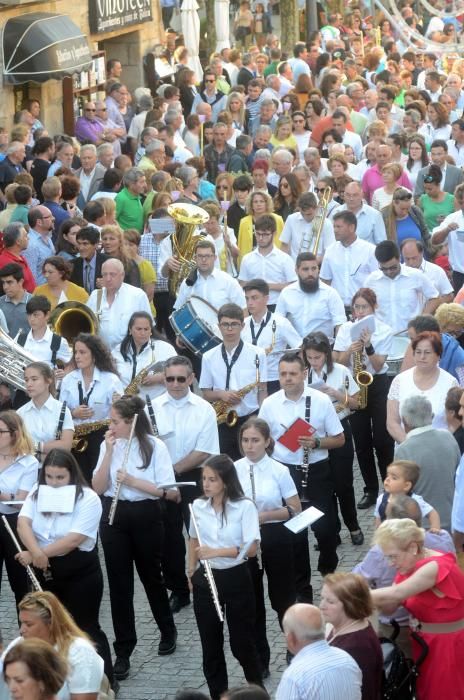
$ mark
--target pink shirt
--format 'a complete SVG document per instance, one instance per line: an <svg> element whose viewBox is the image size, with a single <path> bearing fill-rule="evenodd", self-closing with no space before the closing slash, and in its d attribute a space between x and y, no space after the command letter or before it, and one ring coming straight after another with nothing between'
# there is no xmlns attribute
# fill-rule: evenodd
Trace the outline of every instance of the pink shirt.
<svg viewBox="0 0 464 700"><path fill-rule="evenodd" d="M371 204L372 196L375 190L384 186L384 182L383 177L378 168L378 164L376 164L368 169L365 173L362 179L362 187L365 198L368 204ZM397 186L402 186L408 189L412 192L413 188L407 175L404 171L397 182Z"/></svg>

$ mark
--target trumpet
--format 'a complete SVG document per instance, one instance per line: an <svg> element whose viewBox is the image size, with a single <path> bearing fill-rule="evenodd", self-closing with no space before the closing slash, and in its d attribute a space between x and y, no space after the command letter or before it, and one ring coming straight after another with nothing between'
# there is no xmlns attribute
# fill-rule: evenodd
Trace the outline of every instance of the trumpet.
<svg viewBox="0 0 464 700"><path fill-rule="evenodd" d="M229 404L222 400L218 400L211 403L216 413L218 426L219 425L224 423L231 428L235 426L238 420L238 415L236 411L230 408ZM241 399L258 386L260 382L259 361L258 355L255 356L256 374L256 380L237 391Z"/></svg>
<svg viewBox="0 0 464 700"><path fill-rule="evenodd" d="M126 470L131 446L134 436L135 429L138 417L138 414L135 414L133 419L129 436L125 449L122 463L120 468L124 473ZM118 480L115 490L109 513L109 525L113 525L114 520L122 486L122 482Z"/></svg>

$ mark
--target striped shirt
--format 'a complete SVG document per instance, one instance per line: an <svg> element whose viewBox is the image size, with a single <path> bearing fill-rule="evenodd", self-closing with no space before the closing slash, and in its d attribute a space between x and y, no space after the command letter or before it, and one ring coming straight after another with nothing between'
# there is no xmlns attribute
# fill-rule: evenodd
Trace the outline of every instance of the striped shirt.
<svg viewBox="0 0 464 700"><path fill-rule="evenodd" d="M337 698L343 698L343 700L361 700L362 672L352 657L342 650L331 646L324 640L319 640L308 644L299 651L292 661L291 665L285 670L276 693L276 700L333 700Z"/></svg>

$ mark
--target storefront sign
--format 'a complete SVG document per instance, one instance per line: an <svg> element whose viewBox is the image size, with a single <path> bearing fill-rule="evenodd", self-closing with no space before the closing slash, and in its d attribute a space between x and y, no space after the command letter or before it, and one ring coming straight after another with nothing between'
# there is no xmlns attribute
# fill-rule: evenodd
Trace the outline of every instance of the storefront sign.
<svg viewBox="0 0 464 700"><path fill-rule="evenodd" d="M132 25L153 20L152 13L152 0L89 0L89 20L90 30L92 34L117 31L121 29Z"/></svg>

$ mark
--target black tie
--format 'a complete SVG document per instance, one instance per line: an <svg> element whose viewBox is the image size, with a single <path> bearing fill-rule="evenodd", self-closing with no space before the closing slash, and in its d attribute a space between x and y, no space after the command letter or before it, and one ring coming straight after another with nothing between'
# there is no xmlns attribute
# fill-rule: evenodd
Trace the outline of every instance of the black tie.
<svg viewBox="0 0 464 700"><path fill-rule="evenodd" d="M241 339L231 359L230 364L228 358L224 345L222 345L222 356L227 368L226 383L225 390L229 390L229 387L232 369L240 354L242 350L244 344Z"/></svg>

